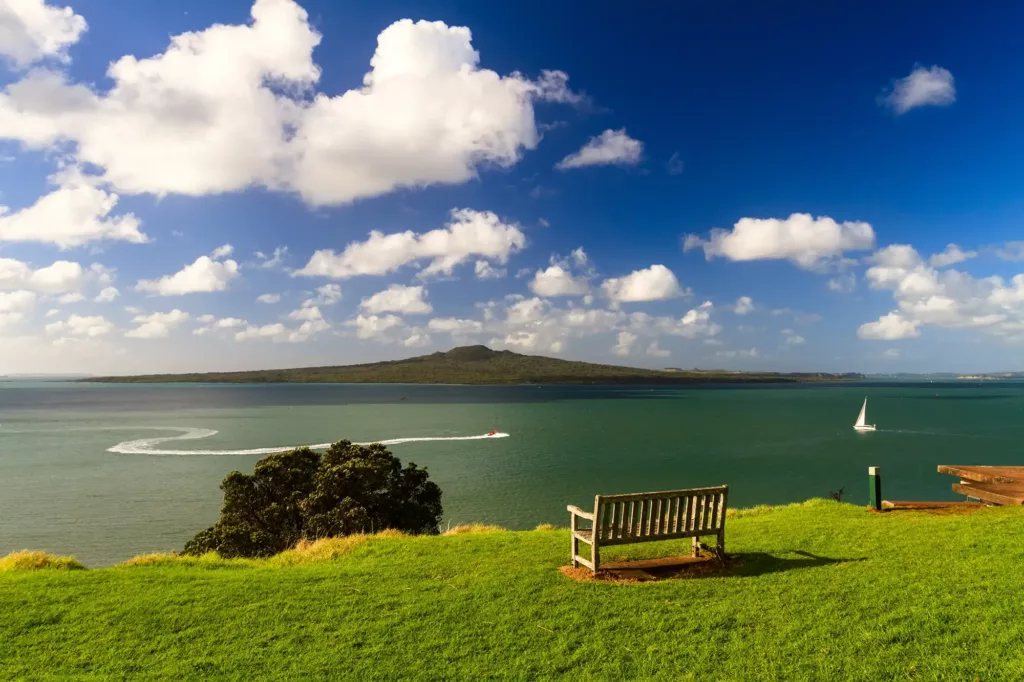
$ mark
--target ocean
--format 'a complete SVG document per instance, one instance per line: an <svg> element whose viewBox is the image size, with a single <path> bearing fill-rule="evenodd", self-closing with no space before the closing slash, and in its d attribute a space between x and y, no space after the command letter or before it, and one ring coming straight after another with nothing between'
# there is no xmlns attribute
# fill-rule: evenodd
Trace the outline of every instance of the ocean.
<svg viewBox="0 0 1024 682"><path fill-rule="evenodd" d="M331 442L468 437L498 430L509 437L468 440L419 440L390 446L398 458L425 466L442 489L446 525L478 521L522 530L542 523L567 524L566 504L591 507L593 495L730 484L730 506L789 503L842 490L844 501L867 503L867 467L880 466L885 499L957 500L949 488L955 479L935 473L939 464L1024 464L1024 382L856 383L825 385L646 387L347 385L98 385L57 382L0 382L0 553L28 548L74 555L90 566L106 566L140 553L175 549L215 520L221 504L220 482L230 470L250 471L261 455L230 452ZM858 434L851 428L864 398L868 398L868 422L878 424L877 432Z"/></svg>

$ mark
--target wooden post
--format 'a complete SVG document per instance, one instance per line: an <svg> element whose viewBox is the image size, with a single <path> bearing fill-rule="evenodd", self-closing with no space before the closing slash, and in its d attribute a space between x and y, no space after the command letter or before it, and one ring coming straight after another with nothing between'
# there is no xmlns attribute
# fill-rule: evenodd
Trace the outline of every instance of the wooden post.
<svg viewBox="0 0 1024 682"><path fill-rule="evenodd" d="M879 467L869 467L869 507L877 511L881 510L882 495L881 494L881 477L879 471Z"/></svg>
<svg viewBox="0 0 1024 682"><path fill-rule="evenodd" d="M602 516L606 513L601 504L601 495L595 496L594 513L594 521L592 524L592 549L591 554L592 572L596 575L599 569L600 556L599 549L600 527L602 524Z"/></svg>

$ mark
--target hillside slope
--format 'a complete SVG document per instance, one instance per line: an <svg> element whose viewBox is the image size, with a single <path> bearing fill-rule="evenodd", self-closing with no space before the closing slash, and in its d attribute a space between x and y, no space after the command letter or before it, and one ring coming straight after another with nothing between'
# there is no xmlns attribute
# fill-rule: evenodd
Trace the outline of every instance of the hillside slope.
<svg viewBox="0 0 1024 682"><path fill-rule="evenodd" d="M590 363L492 350L484 346L467 346L428 355L399 360L357 365L214 373L95 377L83 381L113 383L156 382L299 383L325 382L338 383L500 384L544 383L548 384L575 383L610 384L679 384L705 382L768 382L833 381L860 377L860 375L815 373L795 374L652 370Z"/></svg>
<svg viewBox="0 0 1024 682"><path fill-rule="evenodd" d="M934 515L917 512L872 513L851 505L817 500L787 507L751 510L729 518L726 540L736 563L727 574L631 585L571 581L556 570L568 560L568 530L556 530L431 537L369 539L341 557L306 566L281 567L270 560L134 566L82 571L0 572L0 679L268 679L396 679L755 680L1024 679L1024 616L1021 612L1021 508L984 509L968 515ZM660 556L687 551L687 541L609 548L603 558Z"/></svg>

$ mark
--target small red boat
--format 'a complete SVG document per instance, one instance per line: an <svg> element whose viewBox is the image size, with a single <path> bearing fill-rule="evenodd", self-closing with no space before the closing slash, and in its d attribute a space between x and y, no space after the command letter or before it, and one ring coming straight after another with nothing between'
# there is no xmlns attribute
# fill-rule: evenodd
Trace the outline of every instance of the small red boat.
<svg viewBox="0 0 1024 682"><path fill-rule="evenodd" d="M486 434L486 436L491 437L489 436L494 436L498 434L498 431L494 430Z"/></svg>

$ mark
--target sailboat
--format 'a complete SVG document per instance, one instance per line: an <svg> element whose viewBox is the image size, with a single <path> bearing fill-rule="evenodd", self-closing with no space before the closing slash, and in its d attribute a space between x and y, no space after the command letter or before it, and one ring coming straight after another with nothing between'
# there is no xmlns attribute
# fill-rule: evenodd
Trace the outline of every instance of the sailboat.
<svg viewBox="0 0 1024 682"><path fill-rule="evenodd" d="M875 431L877 426L866 424L866 419L867 397L865 399L856 422L853 427L857 432L871 431Z"/></svg>

